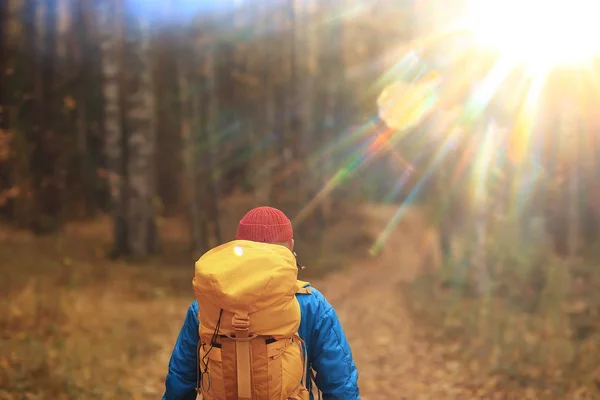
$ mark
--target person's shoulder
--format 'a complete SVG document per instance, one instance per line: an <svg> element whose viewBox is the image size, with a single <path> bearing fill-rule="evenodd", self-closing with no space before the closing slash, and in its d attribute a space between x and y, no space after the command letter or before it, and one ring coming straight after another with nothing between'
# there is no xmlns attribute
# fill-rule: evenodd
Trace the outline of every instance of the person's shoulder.
<svg viewBox="0 0 600 400"><path fill-rule="evenodd" d="M198 304L196 300L193 300L189 307L188 308L187 312L186 321L187 321L194 324L194 325L198 325L199 323L199 308Z"/></svg>

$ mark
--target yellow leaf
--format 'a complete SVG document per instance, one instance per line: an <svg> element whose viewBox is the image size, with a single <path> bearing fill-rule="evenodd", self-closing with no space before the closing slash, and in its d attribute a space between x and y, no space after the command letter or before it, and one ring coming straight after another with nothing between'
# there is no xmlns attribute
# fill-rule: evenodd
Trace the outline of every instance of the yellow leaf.
<svg viewBox="0 0 600 400"><path fill-rule="evenodd" d="M68 96L64 98L64 107L68 110L70 111L75 109L76 105L76 103L74 99L72 97Z"/></svg>

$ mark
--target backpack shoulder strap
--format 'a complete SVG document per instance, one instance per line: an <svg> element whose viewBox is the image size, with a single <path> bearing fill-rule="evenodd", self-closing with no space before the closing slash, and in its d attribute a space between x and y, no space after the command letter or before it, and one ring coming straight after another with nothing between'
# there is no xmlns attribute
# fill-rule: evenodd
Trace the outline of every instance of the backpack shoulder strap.
<svg viewBox="0 0 600 400"><path fill-rule="evenodd" d="M312 294L312 291L310 287L310 283L305 281L297 280L297 286L298 286L296 294Z"/></svg>

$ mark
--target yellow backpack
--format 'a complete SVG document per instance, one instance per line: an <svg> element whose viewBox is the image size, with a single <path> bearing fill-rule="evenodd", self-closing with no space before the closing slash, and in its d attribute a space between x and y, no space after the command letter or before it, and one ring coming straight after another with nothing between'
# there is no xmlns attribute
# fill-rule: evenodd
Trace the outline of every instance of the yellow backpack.
<svg viewBox="0 0 600 400"><path fill-rule="evenodd" d="M309 394L306 388L306 356L304 344L297 334L301 317L299 304L295 296L298 292L311 293L305 283L297 280L298 271L295 256L284 246L240 240L236 240L217 247L207 252L196 262L193 286L199 308L200 338L198 345L198 392L206 400L309 400Z"/></svg>

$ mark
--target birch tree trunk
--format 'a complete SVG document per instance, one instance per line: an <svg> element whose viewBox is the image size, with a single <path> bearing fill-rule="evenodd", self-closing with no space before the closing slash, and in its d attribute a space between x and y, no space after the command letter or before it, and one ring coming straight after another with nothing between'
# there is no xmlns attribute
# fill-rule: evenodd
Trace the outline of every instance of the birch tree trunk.
<svg viewBox="0 0 600 400"><path fill-rule="evenodd" d="M79 0L55 0L54 8L56 8L54 25L56 25L56 43L55 47L56 57L59 65L63 63L67 58L69 50L68 47L68 38L70 29L69 29L72 24L71 11L72 8L78 6Z"/></svg>
<svg viewBox="0 0 600 400"><path fill-rule="evenodd" d="M104 146L106 155L107 177L109 185L113 222L113 249L112 256L116 257L129 253L127 226L127 179L125 167L126 157L124 150L125 136L122 118L121 84L122 80L121 74L123 50L123 22L118 16L123 15L122 0L103 0L99 5L99 19L102 61L104 106L104 123L105 135Z"/></svg>
<svg viewBox="0 0 600 400"><path fill-rule="evenodd" d="M155 120L154 115L155 111L149 50L150 37L148 23L138 10L126 10L127 17L125 31L126 52L123 66L126 110L124 114L127 137L127 172L129 185L127 222L128 230L128 240L131 254L135 257L145 257L156 250L157 240L156 219L154 201L156 196L155 179L155 161L156 143Z"/></svg>

